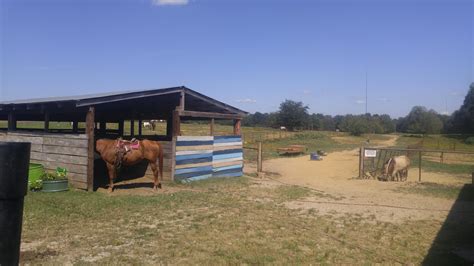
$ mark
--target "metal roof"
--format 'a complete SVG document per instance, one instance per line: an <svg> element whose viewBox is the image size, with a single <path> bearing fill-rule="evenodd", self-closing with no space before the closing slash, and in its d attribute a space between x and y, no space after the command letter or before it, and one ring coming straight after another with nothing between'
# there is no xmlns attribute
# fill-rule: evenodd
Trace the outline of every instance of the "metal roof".
<svg viewBox="0 0 474 266"><path fill-rule="evenodd" d="M114 102L130 100L156 96L181 92L188 94L192 97L198 98L211 104L213 104L233 113L240 114L247 114L247 112L199 93L184 86L174 87L160 89L156 89L129 91L114 92L94 94L82 95L75 96L53 97L30 99L25 99L0 102L0 111L4 107L22 105L33 105L53 103L69 103L74 105L77 107L91 106Z"/></svg>

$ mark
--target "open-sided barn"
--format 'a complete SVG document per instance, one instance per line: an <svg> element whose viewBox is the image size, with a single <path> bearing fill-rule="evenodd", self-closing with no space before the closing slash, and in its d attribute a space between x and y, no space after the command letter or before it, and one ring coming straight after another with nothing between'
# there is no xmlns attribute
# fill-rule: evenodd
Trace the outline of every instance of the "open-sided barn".
<svg viewBox="0 0 474 266"><path fill-rule="evenodd" d="M79 96L10 101L0 103L0 120L8 120L7 127L0 131L0 141L26 141L32 143L31 160L43 164L46 169L54 169L59 166L69 169L69 181L74 187L93 190L99 182L99 177L105 174L103 163L95 151L95 140L102 138L132 138L158 140L163 145L165 154L164 169L164 179L200 179L212 176L241 176L243 163L241 134L240 130L241 120L247 113L185 87L174 87L172 88ZM210 124L209 136L181 136L181 120L208 120ZM142 134L142 120L158 119L166 121L166 135L152 135L146 136ZM214 119L233 120L233 136L213 136ZM40 129L18 128L19 121L43 121L45 126ZM71 129L52 129L49 124L53 122L71 122ZM125 136L124 127L125 121L130 122L130 133ZM109 123L116 123L115 129L106 128ZM80 122L85 122L85 127L80 127ZM139 126L135 128L135 120Z"/></svg>

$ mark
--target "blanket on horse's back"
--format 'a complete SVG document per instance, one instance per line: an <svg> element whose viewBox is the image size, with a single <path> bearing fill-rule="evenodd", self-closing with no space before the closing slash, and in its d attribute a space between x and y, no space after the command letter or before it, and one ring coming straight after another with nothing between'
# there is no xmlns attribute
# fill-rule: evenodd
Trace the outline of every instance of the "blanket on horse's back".
<svg viewBox="0 0 474 266"><path fill-rule="evenodd" d="M121 167L123 159L123 158L126 154L132 150L138 150L140 147L140 141L134 138L131 140L124 140L120 138L116 140L116 155L115 166L117 169Z"/></svg>

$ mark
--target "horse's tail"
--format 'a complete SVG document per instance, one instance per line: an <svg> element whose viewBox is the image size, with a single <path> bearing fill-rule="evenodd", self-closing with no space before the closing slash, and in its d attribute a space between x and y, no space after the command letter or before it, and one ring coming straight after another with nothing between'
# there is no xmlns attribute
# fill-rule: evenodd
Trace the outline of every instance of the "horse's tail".
<svg viewBox="0 0 474 266"><path fill-rule="evenodd" d="M158 143L159 149L159 168L161 180L163 180L163 159L164 155L163 154L163 149L162 145Z"/></svg>

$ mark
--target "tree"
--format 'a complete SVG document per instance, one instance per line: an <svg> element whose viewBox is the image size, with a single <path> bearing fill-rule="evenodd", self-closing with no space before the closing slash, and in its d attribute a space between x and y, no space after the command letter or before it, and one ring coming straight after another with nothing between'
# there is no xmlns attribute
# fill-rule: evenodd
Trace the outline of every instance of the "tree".
<svg viewBox="0 0 474 266"><path fill-rule="evenodd" d="M308 111L309 107L304 105L302 102L298 102L290 100L286 100L280 104L280 108L278 114L277 120L280 126L284 126L289 130L294 130L298 128L302 128L307 123L308 119Z"/></svg>
<svg viewBox="0 0 474 266"><path fill-rule="evenodd" d="M433 110L429 110L425 107L419 106L415 106L406 117L400 119L399 122L398 130L402 132L421 134L439 134L443 128L443 123L439 117L437 112Z"/></svg>
<svg viewBox="0 0 474 266"><path fill-rule="evenodd" d="M462 105L459 110L455 111L448 122L446 126L448 131L454 133L467 133L471 134L474 133L474 83L471 83L470 88L466 96Z"/></svg>

